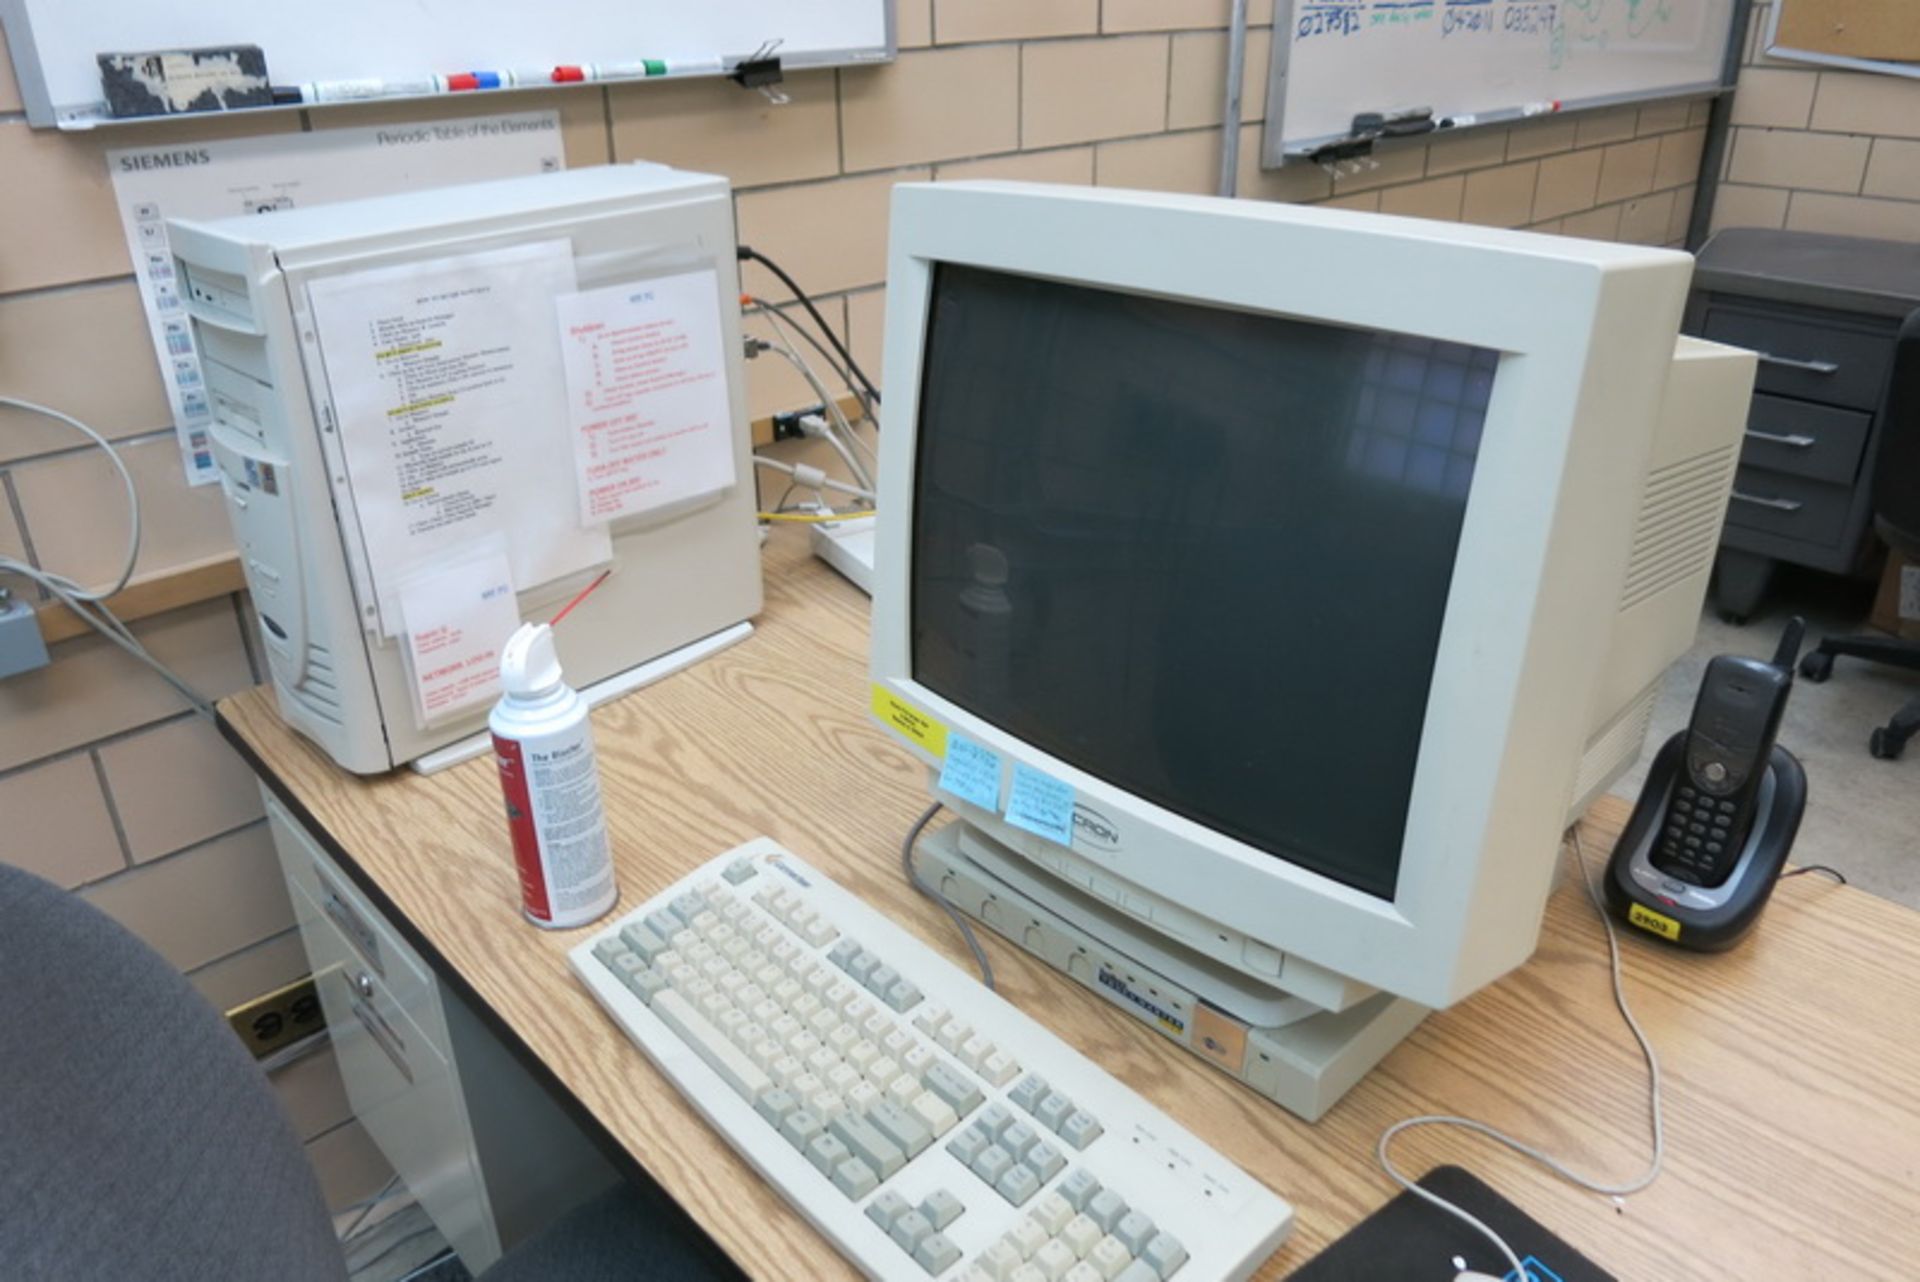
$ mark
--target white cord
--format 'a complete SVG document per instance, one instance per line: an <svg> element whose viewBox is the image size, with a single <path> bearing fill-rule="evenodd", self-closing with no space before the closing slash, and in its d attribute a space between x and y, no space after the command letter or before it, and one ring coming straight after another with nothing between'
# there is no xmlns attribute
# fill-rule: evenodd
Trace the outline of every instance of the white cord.
<svg viewBox="0 0 1920 1282"><path fill-rule="evenodd" d="M857 437L835 400L806 362L790 346L780 343L767 343L766 347L784 357L802 376L822 403L825 427L821 434L836 451L858 483L870 490L874 488L873 478L864 465L853 453L846 441L837 432L844 433L845 438L857 441Z"/></svg>
<svg viewBox="0 0 1920 1282"><path fill-rule="evenodd" d="M129 514L129 541L122 569L109 587L89 589L72 578L11 557L0 556L0 572L15 574L38 584L87 625L134 658L150 667L186 699L196 712L210 719L215 715L211 702L171 669L154 657L105 603L107 598L124 589L131 579L137 559L142 530L139 497L131 475L115 447L95 429L76 418L46 406L0 394L0 403L55 419L78 430L99 446L119 473L127 494Z"/></svg>
<svg viewBox="0 0 1920 1282"><path fill-rule="evenodd" d="M100 601L124 589L133 575L141 536L141 518L139 498L131 475L116 450L100 432L78 419L50 407L10 396L0 395L0 403L57 420L84 434L102 449L120 474L127 495L130 523L127 551L121 571L110 587L92 592L72 579L45 571L10 558L0 557L0 569L8 569L45 583L49 579L57 581L73 595L88 601Z"/></svg>
<svg viewBox="0 0 1920 1282"><path fill-rule="evenodd" d="M872 502L875 494L870 490L822 475L817 485L836 490ZM755 454L754 461L756 465L780 472L791 477L801 476L800 468L793 464ZM808 469L808 478L811 482L811 475L818 469Z"/></svg>
<svg viewBox="0 0 1920 1282"><path fill-rule="evenodd" d="M823 359L860 406L864 420L872 421L872 409L867 396L851 375L817 339L803 326L789 320L776 308L761 302L760 310L795 351L799 349L791 340L796 334Z"/></svg>
<svg viewBox="0 0 1920 1282"><path fill-rule="evenodd" d="M1516 1139L1481 1121L1452 1115L1426 1115L1405 1119L1384 1131L1377 1146L1377 1157L1386 1173L1403 1188L1473 1228L1497 1247L1519 1280L1530 1277L1517 1254L1499 1234L1469 1212L1413 1182L1394 1165L1389 1154L1390 1142L1402 1132L1417 1127L1438 1125L1458 1127L1483 1135L1542 1165L1565 1180L1590 1191L1619 1198L1644 1190L1658 1178L1664 1164L1664 1136L1660 1066L1655 1051L1629 1006L1624 991L1618 938L1611 918L1588 869L1577 824L1570 831L1572 853L1588 895L1600 919L1607 938L1614 1003L1642 1051L1648 1070L1652 1155L1647 1169L1639 1178L1619 1183L1607 1183L1579 1174L1539 1148Z"/></svg>

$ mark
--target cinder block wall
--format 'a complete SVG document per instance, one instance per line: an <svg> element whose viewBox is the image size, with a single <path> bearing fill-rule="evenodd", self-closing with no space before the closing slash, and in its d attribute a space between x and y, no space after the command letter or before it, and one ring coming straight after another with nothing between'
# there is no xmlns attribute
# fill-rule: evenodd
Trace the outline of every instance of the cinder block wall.
<svg viewBox="0 0 1920 1282"><path fill-rule="evenodd" d="M316 111L61 134L28 130L5 58L0 72L0 392L42 401L84 418L120 441L145 505L144 575L217 553L231 546L216 491L186 488L101 153L113 147L550 106L561 111L570 165L649 159L727 175L734 182L741 237L769 252L809 288L873 376L879 377L888 188L897 181L991 176L1206 193L1215 191L1227 0L899 0L900 59L894 66L796 75L782 108L722 81L690 81ZM0 856L76 888L150 940L223 1007L281 985L306 969L246 768L156 680L108 645L91 638L61 643L49 670L0 684ZM1672 102L1475 131L1385 151L1377 169L1336 182L1311 165L1264 174L1256 162L1270 44L1271 0L1255 0L1244 121L1237 127L1242 195L1652 243L1678 243L1689 215L1704 134L1705 103ZM62 427L0 408L0 550L91 582L112 574L124 543L123 501L113 469ZM239 597L189 607L135 626L148 645L211 695L226 695L264 677ZM328 1057L283 1073L281 1084L338 1203L364 1196L386 1178L377 1154L349 1117ZM785 364L761 359L750 366L753 417L814 399ZM781 295L756 268L747 288Z"/></svg>
<svg viewBox="0 0 1920 1282"><path fill-rule="evenodd" d="M1712 217L1712 227L1745 226L1788 229L1920 242L1920 79L1820 68L1816 65L1770 58L1763 52L1771 5L1755 6L1731 116L1734 128Z"/></svg>

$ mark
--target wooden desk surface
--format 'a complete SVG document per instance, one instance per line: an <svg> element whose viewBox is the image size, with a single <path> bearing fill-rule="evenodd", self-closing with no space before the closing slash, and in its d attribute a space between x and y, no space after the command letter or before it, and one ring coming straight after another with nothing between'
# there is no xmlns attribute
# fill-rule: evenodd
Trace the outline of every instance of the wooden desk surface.
<svg viewBox="0 0 1920 1282"><path fill-rule="evenodd" d="M1728 955L1697 957L1633 937L1624 942L1628 995L1660 1054L1666 1077L1668 1163L1662 1180L1618 1209L1479 1139L1431 1129L1403 1137L1395 1151L1404 1170L1461 1162L1623 1280L1920 1277L1920 914L1810 875L1783 883L1756 935ZM1373 1154L1383 1127L1418 1112L1464 1113L1531 1139L1583 1171L1618 1181L1640 1172L1649 1147L1641 1058L1611 1006L1602 932L1584 895L1570 879L1554 895L1534 960L1460 1006L1431 1017L1316 1126L1301 1122L984 931L1005 994L1292 1202L1299 1212L1294 1234L1258 1276L1283 1277L1393 1194ZM850 1277L853 1271L698 1118L570 977L562 955L584 932L541 932L523 921L493 764L484 758L424 780L405 771L369 782L347 775L282 725L264 688L228 699L220 710L229 735L439 970L492 1013L518 1053L543 1068L752 1275L774 1278ZM867 723L866 598L806 554L804 530L779 529L767 549L767 610L749 641L594 714L624 911L711 855L761 833L786 844L968 968L952 926L902 883L897 843L927 799L922 770ZM1604 801L1585 822L1586 852L1597 868L1627 814L1623 803Z"/></svg>

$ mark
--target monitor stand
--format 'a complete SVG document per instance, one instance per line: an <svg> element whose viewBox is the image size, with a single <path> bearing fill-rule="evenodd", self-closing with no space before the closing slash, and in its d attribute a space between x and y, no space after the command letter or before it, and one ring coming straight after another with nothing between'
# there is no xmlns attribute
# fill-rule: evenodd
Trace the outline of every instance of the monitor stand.
<svg viewBox="0 0 1920 1282"><path fill-rule="evenodd" d="M1008 849L963 820L946 826L917 845L913 858L918 877L959 909L1139 1020L1307 1121L1315 1121L1424 1018L1428 1008L1376 991L1339 1010L1330 1010L1239 972L1159 934Z"/></svg>

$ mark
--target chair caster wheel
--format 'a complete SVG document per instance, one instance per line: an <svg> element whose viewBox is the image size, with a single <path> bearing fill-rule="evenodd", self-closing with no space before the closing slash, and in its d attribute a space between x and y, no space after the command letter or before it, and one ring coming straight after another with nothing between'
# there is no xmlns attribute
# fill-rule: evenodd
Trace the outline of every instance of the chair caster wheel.
<svg viewBox="0 0 1920 1282"><path fill-rule="evenodd" d="M1825 682L1830 676L1833 666L1833 656L1816 650L1806 654L1800 662L1799 670L1802 677L1815 683Z"/></svg>
<svg viewBox="0 0 1920 1282"><path fill-rule="evenodd" d="M1896 760L1902 755L1906 741L1905 737L1890 733L1886 727L1877 727L1871 733L1869 741L1869 751L1874 758L1882 760Z"/></svg>

